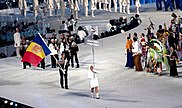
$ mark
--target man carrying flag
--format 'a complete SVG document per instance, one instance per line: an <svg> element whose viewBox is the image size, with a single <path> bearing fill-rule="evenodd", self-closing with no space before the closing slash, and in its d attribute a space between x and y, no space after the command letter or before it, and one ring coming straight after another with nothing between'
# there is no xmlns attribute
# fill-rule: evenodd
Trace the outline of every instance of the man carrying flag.
<svg viewBox="0 0 182 108"><path fill-rule="evenodd" d="M42 38L40 34L38 33L34 39L30 44L27 49L22 59L22 62L28 62L35 66L37 66L43 58L44 58L51 53L50 49L48 48L45 42Z"/></svg>

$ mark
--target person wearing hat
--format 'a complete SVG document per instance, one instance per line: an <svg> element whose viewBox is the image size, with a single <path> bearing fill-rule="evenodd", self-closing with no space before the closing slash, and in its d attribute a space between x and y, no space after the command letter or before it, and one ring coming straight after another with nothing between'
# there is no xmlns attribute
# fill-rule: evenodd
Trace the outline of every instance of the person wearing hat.
<svg viewBox="0 0 182 108"><path fill-rule="evenodd" d="M174 26L178 23L178 16L173 12L171 15L172 19L171 20L171 26ZM174 28L175 28L176 27L174 27Z"/></svg>

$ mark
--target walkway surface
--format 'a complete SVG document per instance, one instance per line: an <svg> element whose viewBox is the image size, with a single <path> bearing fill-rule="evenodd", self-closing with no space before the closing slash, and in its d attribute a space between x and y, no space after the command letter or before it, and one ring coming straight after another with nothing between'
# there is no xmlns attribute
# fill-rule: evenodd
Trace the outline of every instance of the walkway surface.
<svg viewBox="0 0 182 108"><path fill-rule="evenodd" d="M133 69L129 69L125 67L126 56L124 52L126 37L124 34L120 34L105 38L98 40L103 42L103 46L98 47L94 47L95 51L95 62L96 68L100 73L98 76L100 84L100 99L92 99L90 93L89 85L87 77L88 65L92 63L92 53L91 46L86 45L82 44L79 45L80 50L79 52L80 68L69 68L69 88L68 90L60 88L59 83L59 76L58 69L53 69L49 66L50 64L50 58L46 56L46 62L47 66L45 70L35 67L28 68L26 69L22 69L22 65L20 58L12 57L0 59L0 97L4 97L33 107L40 108L181 108L182 106L181 99L182 101L182 77L176 78L169 77L169 71L164 70L163 75L159 77L154 75L151 73L141 72L137 72ZM146 5L141 8L141 17L142 21L143 21L141 25L127 32L127 34L136 32L139 34L143 32L146 33L145 28L150 24L148 18L151 18L157 30L159 24L163 24L165 21L168 25L170 22L171 16L170 16L172 12L156 11L154 5ZM100 25L99 22L104 21L122 16L130 17L135 14L136 10L132 7L132 14L130 15L123 14L117 13L111 13L107 12L103 13L97 12L94 19L90 17L80 17L78 24L93 24L94 20L96 25ZM182 76L182 67L178 67L179 76ZM177 15L182 15L182 11L175 10Z"/></svg>

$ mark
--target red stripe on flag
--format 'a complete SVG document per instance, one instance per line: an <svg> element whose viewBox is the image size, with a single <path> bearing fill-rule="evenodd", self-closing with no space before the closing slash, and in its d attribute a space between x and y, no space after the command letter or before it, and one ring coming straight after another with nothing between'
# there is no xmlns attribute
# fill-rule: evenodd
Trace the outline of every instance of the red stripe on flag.
<svg viewBox="0 0 182 108"><path fill-rule="evenodd" d="M42 59L42 58L38 56L31 52L27 51L26 51L22 60L22 62L28 62L35 66L37 66Z"/></svg>

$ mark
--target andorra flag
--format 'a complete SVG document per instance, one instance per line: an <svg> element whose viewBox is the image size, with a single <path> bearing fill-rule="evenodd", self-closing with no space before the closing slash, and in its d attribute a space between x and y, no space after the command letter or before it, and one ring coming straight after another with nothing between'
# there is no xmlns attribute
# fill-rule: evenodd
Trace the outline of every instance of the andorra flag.
<svg viewBox="0 0 182 108"><path fill-rule="evenodd" d="M50 49L48 48L45 42L40 35L41 34L37 34L33 41L31 42L26 51L21 61L24 62L28 62L35 66L37 66L41 60L51 53Z"/></svg>

